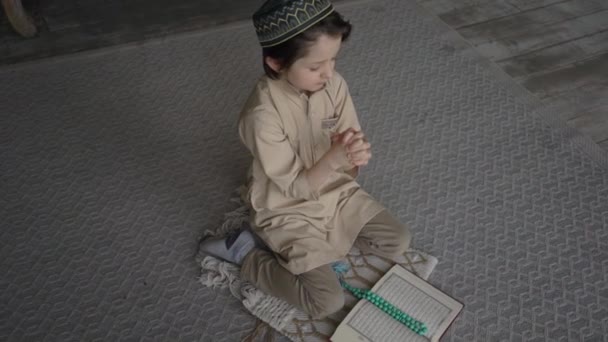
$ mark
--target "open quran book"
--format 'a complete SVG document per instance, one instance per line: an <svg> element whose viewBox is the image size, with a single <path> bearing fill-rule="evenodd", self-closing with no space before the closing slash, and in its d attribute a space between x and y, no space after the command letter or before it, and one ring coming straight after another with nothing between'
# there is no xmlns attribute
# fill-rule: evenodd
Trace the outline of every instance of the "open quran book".
<svg viewBox="0 0 608 342"><path fill-rule="evenodd" d="M405 269L401 266L395 264L376 284L371 290L415 319L426 324L428 330L426 334L422 336L417 334L366 300L360 300L337 328L330 340L334 342L353 342L358 341L373 342L416 341L425 342L439 340L463 308L463 304L450 297Z"/></svg>

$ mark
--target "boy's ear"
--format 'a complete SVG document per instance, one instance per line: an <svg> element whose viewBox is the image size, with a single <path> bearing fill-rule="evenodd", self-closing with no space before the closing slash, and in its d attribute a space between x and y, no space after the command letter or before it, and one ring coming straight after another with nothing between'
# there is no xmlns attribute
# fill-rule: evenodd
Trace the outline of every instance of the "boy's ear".
<svg viewBox="0 0 608 342"><path fill-rule="evenodd" d="M281 64L277 59L268 56L266 57L265 58L265 63L273 70L278 73L280 73L281 69L282 69Z"/></svg>

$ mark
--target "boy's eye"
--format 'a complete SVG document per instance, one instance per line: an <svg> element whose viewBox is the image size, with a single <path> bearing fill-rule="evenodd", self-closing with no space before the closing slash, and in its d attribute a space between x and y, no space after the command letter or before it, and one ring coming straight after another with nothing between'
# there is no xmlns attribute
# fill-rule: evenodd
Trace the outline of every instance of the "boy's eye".
<svg viewBox="0 0 608 342"><path fill-rule="evenodd" d="M317 71L321 68L317 67L312 67L314 68L309 68L310 71Z"/></svg>

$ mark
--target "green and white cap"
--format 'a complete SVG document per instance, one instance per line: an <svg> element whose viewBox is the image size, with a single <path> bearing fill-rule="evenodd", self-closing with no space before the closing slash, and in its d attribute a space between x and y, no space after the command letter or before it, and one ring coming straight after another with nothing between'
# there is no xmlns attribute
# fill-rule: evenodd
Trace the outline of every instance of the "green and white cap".
<svg viewBox="0 0 608 342"><path fill-rule="evenodd" d="M269 47L278 45L290 39L306 30L326 17L334 11L332 4L327 0L267 0L253 15L253 21L257 36L262 47Z"/></svg>

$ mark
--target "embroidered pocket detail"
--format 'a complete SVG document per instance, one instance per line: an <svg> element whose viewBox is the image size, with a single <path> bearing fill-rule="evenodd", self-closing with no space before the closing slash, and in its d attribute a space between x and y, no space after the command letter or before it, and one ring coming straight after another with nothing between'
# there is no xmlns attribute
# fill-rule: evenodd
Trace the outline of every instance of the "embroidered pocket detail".
<svg viewBox="0 0 608 342"><path fill-rule="evenodd" d="M338 120L337 116L336 118L323 119L321 125L323 130L332 130L335 128L338 121Z"/></svg>

